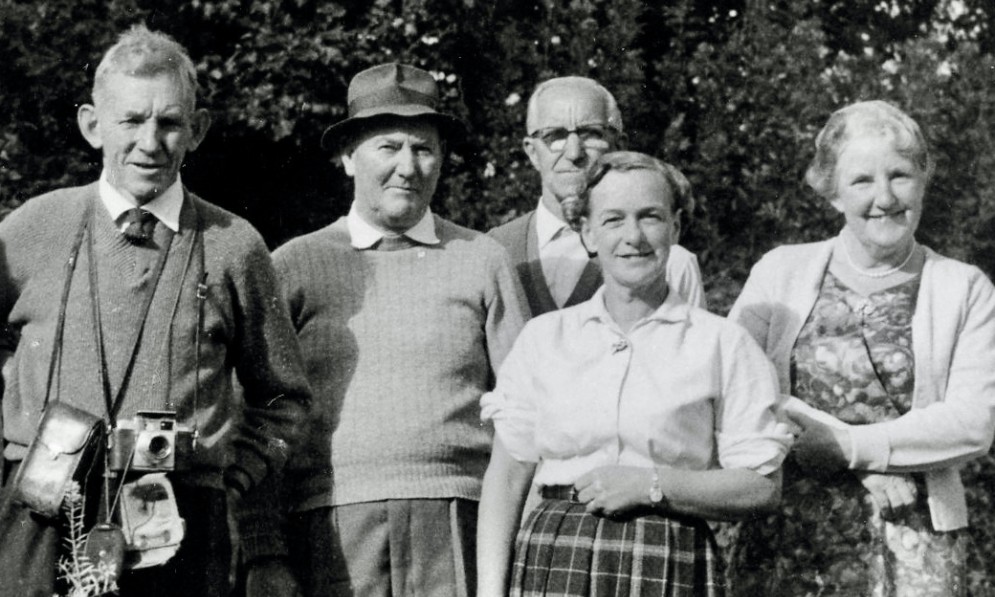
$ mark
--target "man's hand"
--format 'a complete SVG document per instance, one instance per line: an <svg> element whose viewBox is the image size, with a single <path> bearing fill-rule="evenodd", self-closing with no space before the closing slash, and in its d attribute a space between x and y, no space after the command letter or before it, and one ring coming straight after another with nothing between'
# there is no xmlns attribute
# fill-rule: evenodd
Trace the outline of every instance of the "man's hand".
<svg viewBox="0 0 995 597"><path fill-rule="evenodd" d="M883 520L895 520L908 511L915 503L918 492L915 482L909 475L893 474L859 473L858 477L871 496Z"/></svg>
<svg viewBox="0 0 995 597"><path fill-rule="evenodd" d="M296 578L285 561L281 558L268 558L254 562L249 562L246 580L246 597L302 597L302 593Z"/></svg>
<svg viewBox="0 0 995 597"><path fill-rule="evenodd" d="M586 504L586 510L595 515L612 518L622 515L636 507L649 505L649 490L652 483L652 470L646 468L611 465L598 468L580 477L574 484L579 502Z"/></svg>

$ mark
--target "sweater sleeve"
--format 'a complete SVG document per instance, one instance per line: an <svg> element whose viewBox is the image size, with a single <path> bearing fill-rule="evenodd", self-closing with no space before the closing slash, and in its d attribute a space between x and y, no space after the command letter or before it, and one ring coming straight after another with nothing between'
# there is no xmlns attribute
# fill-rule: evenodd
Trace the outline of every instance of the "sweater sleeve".
<svg viewBox="0 0 995 597"><path fill-rule="evenodd" d="M744 327L760 347L766 351L769 347L767 341L771 323L771 306L772 302L768 296L763 281L769 279L770 263L771 259L769 254L755 264L741 292L730 311L728 315L729 319Z"/></svg>
<svg viewBox="0 0 995 597"><path fill-rule="evenodd" d="M236 298L236 346L232 347L239 381L245 389L243 417L233 441L234 463L226 473L226 480L244 491L259 483L268 474L282 468L298 435L311 403L311 393L304 373L300 349L269 253L258 234L254 233L250 247L231 276Z"/></svg>
<svg viewBox="0 0 995 597"><path fill-rule="evenodd" d="M268 557L285 557L289 554L286 530L287 508L285 477L282 470L263 480L259 487L248 495L243 501L237 517L240 543L245 562ZM273 257L274 270L280 282L291 321L297 321L300 308L294 297L298 297L297 270L292 261L292 252L277 250ZM307 449L306 445L300 445L298 449Z"/></svg>
<svg viewBox="0 0 995 597"><path fill-rule="evenodd" d="M956 326L956 331L944 331L953 337L952 354L946 354L937 346L931 347L941 359L949 359L949 370L945 386L937 388L942 394L936 401L922 408L915 408L893 421L850 427L852 450L851 467L860 470L899 472L928 471L957 465L988 453L995 431L995 286L977 270L970 282ZM936 303L938 309L952 310L955 299L946 294L953 285L941 283ZM944 363L930 363L935 368L943 369Z"/></svg>

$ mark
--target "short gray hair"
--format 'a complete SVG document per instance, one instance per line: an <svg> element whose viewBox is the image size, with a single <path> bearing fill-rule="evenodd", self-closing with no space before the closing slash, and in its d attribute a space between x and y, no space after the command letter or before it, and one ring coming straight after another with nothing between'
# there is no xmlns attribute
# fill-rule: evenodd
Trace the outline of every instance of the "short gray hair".
<svg viewBox="0 0 995 597"><path fill-rule="evenodd" d="M567 76L549 79L539 84L532 93L528 102L526 124L527 133L532 135L538 128L538 104L541 96L558 88L575 86L589 89L603 98L608 116L607 126L619 133L624 133L621 112L613 95L604 87L593 79L577 76Z"/></svg>
<svg viewBox="0 0 995 597"><path fill-rule="evenodd" d="M880 100L872 100L850 104L833 113L815 140L816 153L805 174L806 183L821 197L831 200L836 196L836 167L842 149L849 140L862 135L873 135L892 138L897 151L911 160L925 176L927 185L935 169L935 163L930 153L924 136L918 124L904 112L890 103Z"/></svg>
<svg viewBox="0 0 995 597"><path fill-rule="evenodd" d="M193 63L184 47L164 33L151 31L143 24L136 24L121 35L115 45L108 49L96 69L92 94L94 103L106 91L107 79L111 74L121 74L133 77L148 78L163 74L173 75L185 86L191 100L195 106L198 89L196 71Z"/></svg>
<svg viewBox="0 0 995 597"><path fill-rule="evenodd" d="M604 154L599 158L595 165L582 198L584 202L581 213L586 216L590 216L590 204L589 199L591 191L598 186L608 172L627 172L639 170L645 170L658 173L671 191L673 212L681 212L688 216L693 210L695 203L690 183L683 173L672 165L647 154L631 151L617 151Z"/></svg>

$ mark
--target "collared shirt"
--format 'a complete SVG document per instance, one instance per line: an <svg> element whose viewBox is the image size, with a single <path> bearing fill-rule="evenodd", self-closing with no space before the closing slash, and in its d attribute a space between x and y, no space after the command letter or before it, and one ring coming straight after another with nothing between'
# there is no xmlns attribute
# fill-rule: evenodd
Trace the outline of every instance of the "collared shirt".
<svg viewBox="0 0 995 597"><path fill-rule="evenodd" d="M550 293L558 307L562 307L570 298L589 260L588 254L581 241L580 235L554 214L540 200L536 212L536 228L540 262Z"/></svg>
<svg viewBox="0 0 995 597"><path fill-rule="evenodd" d="M496 432L511 455L519 461L542 462L534 481L541 485L570 484L584 474L602 465L659 466L688 470L743 467L766 475L778 469L792 440L774 416L780 400L772 367L751 337L738 325L687 304L672 290L663 305L624 334L605 309L603 286L588 302L540 316L528 323L502 366L495 390L482 397L482 418L493 420Z"/></svg>
<svg viewBox="0 0 995 597"><path fill-rule="evenodd" d="M179 231L179 218L183 202L183 188L179 175L176 181L161 194L140 207L156 216L157 219L174 232ZM98 192L102 201L121 232L127 227L127 223L123 221L122 215L126 211L139 206L136 200L129 194L114 187L108 181L106 172L103 172L99 181Z"/></svg>
<svg viewBox="0 0 995 597"><path fill-rule="evenodd" d="M346 222L351 244L354 248L362 250L371 248L387 235L365 220L356 207L354 201L347 217ZM440 241L436 233L434 219L430 209L426 209L425 214L417 223L402 234L412 240L425 245L438 245Z"/></svg>

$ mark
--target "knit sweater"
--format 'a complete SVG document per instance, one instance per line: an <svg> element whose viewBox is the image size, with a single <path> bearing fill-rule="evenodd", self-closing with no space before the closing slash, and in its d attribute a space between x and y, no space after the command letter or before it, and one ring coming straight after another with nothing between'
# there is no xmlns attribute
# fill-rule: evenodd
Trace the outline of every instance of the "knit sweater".
<svg viewBox="0 0 995 597"><path fill-rule="evenodd" d="M358 250L351 246L345 217L317 232L295 239L275 252L274 258L303 347L308 375L316 396L305 447L293 455L286 471L287 508L296 510L388 499L423 498L479 498L481 480L489 458L492 430L480 422L479 399L493 384L495 373L524 324L527 304L503 248L490 238L435 217L435 228L441 243L394 251ZM274 511L263 506L243 522L243 541L249 556L282 550L271 543L273 526L258 517Z"/></svg>
<svg viewBox="0 0 995 597"><path fill-rule="evenodd" d="M68 256L90 203L93 215L72 274L61 353L50 400L59 400L105 417L107 413L101 382L90 287L88 245L92 240L97 274L101 330L112 395L121 388L146 296L154 292L126 386L118 419L127 419L142 410L176 410L180 420L200 432L190 471L181 476L191 484L223 488L222 477L245 491L283 463L311 399L301 365L300 350L281 297L268 252L260 236L247 222L186 192L177 234L158 223L152 244L133 246L118 232L94 185L60 190L32 199L0 223L0 315L20 337L15 354L4 366L3 427L7 459L21 459L34 435L43 407ZM198 368L194 345L198 309L196 296L201 264L194 243L198 214L201 222L208 285L199 369L198 403L193 400ZM232 369L244 388L244 406L234 399ZM154 274L161 250L169 249L157 284Z"/></svg>

